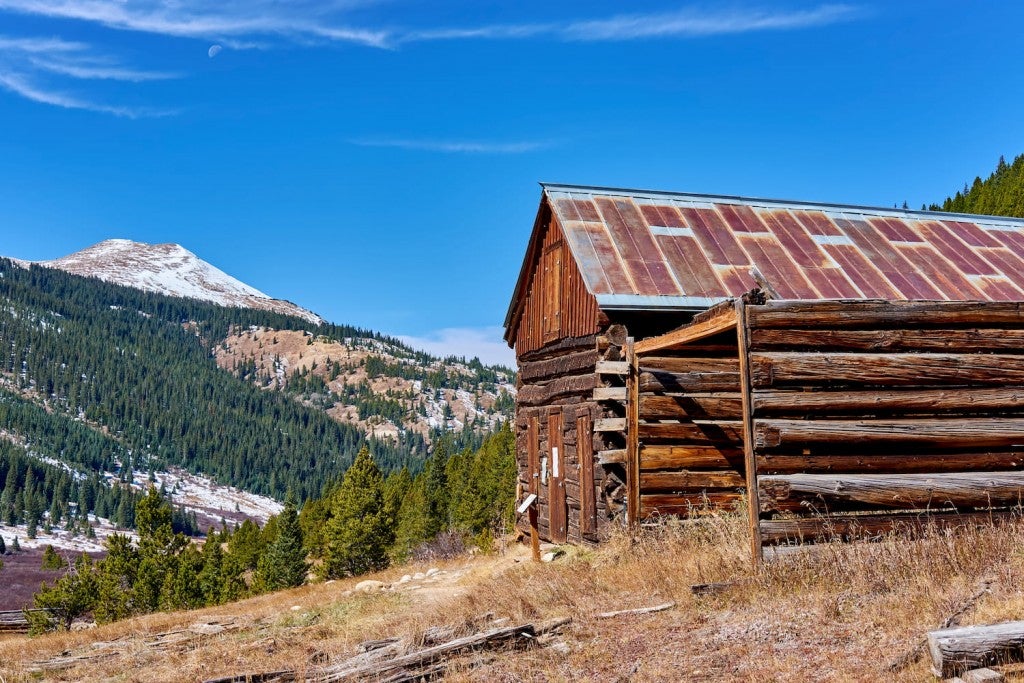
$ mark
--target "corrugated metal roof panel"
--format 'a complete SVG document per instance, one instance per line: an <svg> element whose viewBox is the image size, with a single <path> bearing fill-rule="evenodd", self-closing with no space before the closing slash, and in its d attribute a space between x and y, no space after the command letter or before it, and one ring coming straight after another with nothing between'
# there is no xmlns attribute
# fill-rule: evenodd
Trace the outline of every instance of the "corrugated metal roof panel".
<svg viewBox="0 0 1024 683"><path fill-rule="evenodd" d="M587 285L603 306L618 308L690 308L736 296L756 286L750 271L755 267L782 297L803 300L846 298L965 300L1024 300L1024 223L1022 219L746 198L544 184L545 193L558 218Z"/></svg>

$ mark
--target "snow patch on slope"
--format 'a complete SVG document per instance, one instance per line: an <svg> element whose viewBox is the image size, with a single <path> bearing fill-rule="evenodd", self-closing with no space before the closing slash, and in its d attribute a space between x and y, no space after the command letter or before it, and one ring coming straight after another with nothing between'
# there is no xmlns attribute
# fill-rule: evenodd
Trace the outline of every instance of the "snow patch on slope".
<svg viewBox="0 0 1024 683"><path fill-rule="evenodd" d="M177 244L162 244L154 245L123 239L110 239L64 257L49 261L36 262L41 266L59 269L78 275L96 277L104 281L162 294L197 299L225 306L237 306L261 309L300 317L318 324L323 322L319 316L290 302L273 298L229 275Z"/></svg>

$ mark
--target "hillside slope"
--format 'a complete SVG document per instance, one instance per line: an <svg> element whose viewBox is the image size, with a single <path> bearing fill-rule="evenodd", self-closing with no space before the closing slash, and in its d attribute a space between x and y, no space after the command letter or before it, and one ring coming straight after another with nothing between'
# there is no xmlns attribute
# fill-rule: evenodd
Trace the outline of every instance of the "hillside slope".
<svg viewBox="0 0 1024 683"><path fill-rule="evenodd" d="M438 433L455 431L463 443L473 443L509 413L513 389L511 371L456 359L441 360L415 351L384 335L350 326L333 325L259 309L221 306L199 300L161 295L43 267L0 259L0 348L9 349L0 356L0 439L38 463L35 512L23 500L0 502L0 512L17 504L22 526L33 514L42 526L57 496L63 509L74 509L80 481L91 479L107 489L119 481L142 487L164 481L173 495L190 489L195 510L227 503L244 510L249 503L228 491L195 493L206 477L209 486L232 486L280 499L289 487L303 499L318 496L324 485L340 476L361 446L367 444L383 469L418 468ZM263 336L280 336L276 359L258 352ZM15 479L0 474L0 492L11 479L15 493L26 486L24 466ZM223 510L209 509L209 518L234 517ZM251 501L254 511L266 508L263 502Z"/></svg>
<svg viewBox="0 0 1024 683"><path fill-rule="evenodd" d="M501 554L393 568L380 574L313 585L205 610L154 615L78 632L0 640L0 674L9 680L38 679L196 680L290 669L301 677L360 653L359 642L398 637L420 644L429 627L440 627L449 638L498 625L537 623L559 617L573 620L558 636L535 648L470 654L448 660L445 680L758 681L934 681L919 650L924 634L958 611L965 625L1014 618L1024 607L1018 587L1024 577L1018 549L1024 540L1022 525L957 533L935 532L916 542L892 537L879 543L825 545L772 562L761 572L750 571L744 515L706 518L698 525L650 530L634 538L618 537L598 550L575 550L549 564L533 564L522 546L512 546ZM667 604L676 606L656 613L598 617L603 612ZM693 583L726 582L719 591L701 597L690 592ZM382 582L369 592L352 591L365 578Z"/></svg>

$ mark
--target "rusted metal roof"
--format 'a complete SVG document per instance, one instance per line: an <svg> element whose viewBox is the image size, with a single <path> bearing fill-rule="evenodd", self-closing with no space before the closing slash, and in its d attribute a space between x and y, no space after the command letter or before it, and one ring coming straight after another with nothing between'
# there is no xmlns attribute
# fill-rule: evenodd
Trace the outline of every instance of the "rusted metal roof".
<svg viewBox="0 0 1024 683"><path fill-rule="evenodd" d="M1024 220L1019 219L717 196L653 192L561 185L542 185L587 286L603 309L703 309L723 299L740 295L756 286L751 270L755 268L780 297L792 300L844 299L1024 301Z"/></svg>

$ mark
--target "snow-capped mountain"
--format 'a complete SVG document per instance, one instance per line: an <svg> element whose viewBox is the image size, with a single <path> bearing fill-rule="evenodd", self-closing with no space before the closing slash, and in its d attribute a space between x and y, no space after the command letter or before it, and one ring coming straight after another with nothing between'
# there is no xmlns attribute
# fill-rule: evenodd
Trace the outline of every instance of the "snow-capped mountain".
<svg viewBox="0 0 1024 683"><path fill-rule="evenodd" d="M323 322L319 316L290 302L273 298L214 267L180 245L168 243L155 245L123 239L110 239L64 257L49 261L35 262L39 265L63 270L76 275L97 277L102 280L151 292L209 301L220 305L247 307L300 317L318 324Z"/></svg>

